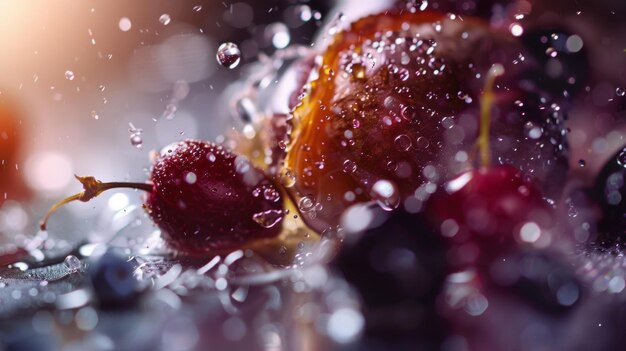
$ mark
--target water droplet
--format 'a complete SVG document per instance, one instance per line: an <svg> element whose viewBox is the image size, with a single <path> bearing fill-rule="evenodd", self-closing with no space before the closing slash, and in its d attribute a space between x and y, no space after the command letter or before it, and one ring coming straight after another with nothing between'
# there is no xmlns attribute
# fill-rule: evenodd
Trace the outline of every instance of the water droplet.
<svg viewBox="0 0 626 351"><path fill-rule="evenodd" d="M215 162L216 160L216 155L211 152L209 152L206 156L209 162Z"/></svg>
<svg viewBox="0 0 626 351"><path fill-rule="evenodd" d="M285 187L290 188L294 186L296 182L296 177L294 173L290 169L285 167L286 168L281 169L280 176L281 183L285 186Z"/></svg>
<svg viewBox="0 0 626 351"><path fill-rule="evenodd" d="M159 22L164 25L168 25L171 21L171 18L169 14L162 14L159 18Z"/></svg>
<svg viewBox="0 0 626 351"><path fill-rule="evenodd" d="M203 8L202 5L195 5L197 6L193 6L192 10L195 12L200 12L202 9Z"/></svg>
<svg viewBox="0 0 626 351"><path fill-rule="evenodd" d="M578 213L578 211L576 207L572 204L570 204L568 210L568 216L573 218L577 217Z"/></svg>
<svg viewBox="0 0 626 351"><path fill-rule="evenodd" d="M216 56L216 58L219 64L227 68L232 69L236 68L239 64L241 59L241 54L240 50L237 45L231 42L225 42L219 46Z"/></svg>
<svg viewBox="0 0 626 351"><path fill-rule="evenodd" d="M66 71L65 72L65 77L66 79L71 81L74 80L75 76L73 71L69 70L68 70Z"/></svg>
<svg viewBox="0 0 626 351"><path fill-rule="evenodd" d="M91 117L95 119L96 120L100 119L99 118L99 116L95 110L92 110L91 113Z"/></svg>
<svg viewBox="0 0 626 351"><path fill-rule="evenodd" d="M525 125L525 130L527 135L532 139L537 139L541 137L543 133L543 132L542 128L529 121Z"/></svg>
<svg viewBox="0 0 626 351"><path fill-rule="evenodd" d="M394 144L397 150L402 151L407 151L411 148L412 144L410 137L407 135L404 134L397 136L394 141Z"/></svg>
<svg viewBox="0 0 626 351"><path fill-rule="evenodd" d="M168 120L172 120L175 116L178 108L176 104L172 103L168 103L170 104L167 104L165 109L162 115L162 117Z"/></svg>
<svg viewBox="0 0 626 351"><path fill-rule="evenodd" d="M274 187L270 186L271 187L267 187L263 192L264 197L267 201L276 202L280 200L280 194Z"/></svg>
<svg viewBox="0 0 626 351"><path fill-rule="evenodd" d="M128 32L131 28L132 27L132 23L130 19L127 17L123 17L119 20L118 25L119 29L124 32Z"/></svg>
<svg viewBox="0 0 626 351"><path fill-rule="evenodd" d="M522 35L524 31L523 27L519 24L518 23L514 23L509 26L510 31L512 35L518 37Z"/></svg>
<svg viewBox="0 0 626 351"><path fill-rule="evenodd" d="M307 22L311 19L313 15L310 7L306 5L301 5L297 7L296 12L299 16L299 17L303 22Z"/></svg>
<svg viewBox="0 0 626 351"><path fill-rule="evenodd" d="M618 96L622 97L626 95L626 89L622 87L617 87L615 91L617 96Z"/></svg>
<svg viewBox="0 0 626 351"><path fill-rule="evenodd" d="M279 252L280 255L285 255L287 252L287 247L283 245L281 245L278 252Z"/></svg>
<svg viewBox="0 0 626 351"><path fill-rule="evenodd" d="M356 172L357 168L357 167L356 163L351 160L345 160L343 164L343 171L349 174L352 173Z"/></svg>
<svg viewBox="0 0 626 351"><path fill-rule="evenodd" d="M312 196L308 195L303 197L299 200L298 207L298 208L301 212L306 213L314 210L315 208L315 201L314 201Z"/></svg>
<svg viewBox="0 0 626 351"><path fill-rule="evenodd" d="M626 168L626 148L624 148L620 153L617 158L617 163L624 168Z"/></svg>
<svg viewBox="0 0 626 351"><path fill-rule="evenodd" d="M185 182L189 184L195 184L197 180L197 175L193 172L188 172L185 176Z"/></svg>
<svg viewBox="0 0 626 351"><path fill-rule="evenodd" d="M75 256L73 255L69 255L64 259L64 264L69 273L73 273L77 272L81 270L82 265L81 261Z"/></svg>
<svg viewBox="0 0 626 351"><path fill-rule="evenodd" d="M265 32L266 36L271 39L271 43L275 48L280 49L287 47L289 44L291 39L290 35L289 30L285 24L278 22L270 25L266 27Z"/></svg>
<svg viewBox="0 0 626 351"><path fill-rule="evenodd" d="M554 48L550 47L547 49L546 50L546 54L550 57L554 58L556 57L558 53Z"/></svg>
<svg viewBox="0 0 626 351"><path fill-rule="evenodd" d="M140 134L136 134L136 133L130 135L130 143L137 148L142 148L143 142L143 140Z"/></svg>
<svg viewBox="0 0 626 351"><path fill-rule="evenodd" d="M417 138L416 143L416 147L420 149L427 149L430 144L429 140L426 138L422 136L421 136Z"/></svg>
<svg viewBox="0 0 626 351"><path fill-rule="evenodd" d="M260 212L253 215L253 220L263 227L266 228L270 228L274 226L282 220L283 216L283 211L279 210L269 210Z"/></svg>
<svg viewBox="0 0 626 351"><path fill-rule="evenodd" d="M386 211L390 211L398 207L400 200L399 192L396 185L394 183L384 179L376 181L372 187L371 194L372 198Z"/></svg>

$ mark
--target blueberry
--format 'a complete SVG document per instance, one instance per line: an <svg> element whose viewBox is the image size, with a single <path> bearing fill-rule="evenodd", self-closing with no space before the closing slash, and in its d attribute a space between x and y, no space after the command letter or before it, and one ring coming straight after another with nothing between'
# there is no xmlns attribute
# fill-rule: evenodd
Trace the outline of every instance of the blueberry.
<svg viewBox="0 0 626 351"><path fill-rule="evenodd" d="M538 62L543 72L534 74L532 79L536 80L535 84L550 93L561 96L565 90L571 95L580 90L587 81L589 70L588 56L584 47L582 39L578 35L559 28L542 28L540 29L530 29L522 35L521 39L532 55Z"/></svg>
<svg viewBox="0 0 626 351"><path fill-rule="evenodd" d="M387 336L392 335L397 338L421 339L436 343L443 331L443 322L435 311L435 301L444 283L446 272L445 250L439 236L431 231L421 215L408 213L403 210L395 210L381 226L368 229L357 238L357 234L348 234L345 244L338 255L331 264L360 294L363 304L363 311L366 321L366 336ZM351 235L357 240L350 240Z"/></svg>
<svg viewBox="0 0 626 351"><path fill-rule="evenodd" d="M137 281L133 275L133 268L131 264L124 259L110 252L103 255L95 262L89 266L89 272L94 290L95 295L103 308L108 308L127 307L133 304L136 300L138 296L138 292Z"/></svg>

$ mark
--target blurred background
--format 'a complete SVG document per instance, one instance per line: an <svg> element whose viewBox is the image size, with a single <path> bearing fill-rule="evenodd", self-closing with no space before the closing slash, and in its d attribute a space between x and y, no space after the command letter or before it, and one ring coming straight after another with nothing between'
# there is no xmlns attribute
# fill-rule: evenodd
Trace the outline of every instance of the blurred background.
<svg viewBox="0 0 626 351"><path fill-rule="evenodd" d="M223 0L55 0L0 0L0 111L0 248L9 243L19 243L35 235L40 217L51 204L81 189L73 175L92 175L104 181L145 181L148 177L151 151L187 137L221 141L229 129L242 127L231 104L232 97L241 90L241 81L250 76L249 64L256 62L259 55L269 55L292 45L324 45L325 40L316 40L322 26L335 18L339 10L345 14L347 23L363 15L384 9L394 0ZM572 180L583 183L593 181L594 174L614 152L626 144L626 89L626 0L536 0L519 2L533 8L525 21L547 27L554 26L578 37L576 43L589 54L593 74L584 93L577 97L569 119ZM108 228L114 213L140 202L142 194L129 190L107 192L88 204L72 204L62 208L49 224L50 236L75 243ZM220 66L214 56L223 42L235 42L241 51L241 63L232 69ZM180 347L180 339L173 339L155 326L149 336L163 335L163 349ZM458 9L470 0L432 0L429 6L440 5ZM197 331L180 322L175 332ZM221 320L207 318L207 330L222 330L210 324ZM560 56L545 62L547 67L564 57ZM510 1L495 0L482 3L505 3ZM216 311L200 311L212 317ZM152 315L143 317L151 322Z"/></svg>
<svg viewBox="0 0 626 351"><path fill-rule="evenodd" d="M246 74L245 66L262 53L269 55L290 45L309 45L333 1L263 1L167 0L117 1L101 0L77 1L65 0L52 2L44 0L28 1L0 0L0 41L4 50L0 60L0 82L2 142L2 176L0 180L0 199L6 201L0 213L0 230L10 242L15 235L36 233L37 216L55 201L81 189L72 174L92 175L104 181L123 180L143 181L147 179L150 164L149 152L186 137L214 140L234 126L229 100L233 93L226 88ZM139 202L139 193L131 199L113 192L93 201L93 206L71 205L60 212L60 220L51 222L50 231L61 237L84 237L92 217L101 209L119 210L130 202ZM219 45L224 42L236 42L241 51L241 62L234 70L221 67L214 58ZM76 225L60 226L68 212L84 220Z"/></svg>
<svg viewBox="0 0 626 351"><path fill-rule="evenodd" d="M0 155L3 161L0 165L0 231L9 243L17 235L33 235L42 212L55 201L81 189L72 174L92 175L104 181L147 180L150 163L149 152L186 137L219 140L231 128L240 128L231 100L242 86L237 84L250 75L249 64L255 62L260 54L271 55L278 50L295 45L323 45L326 41L314 39L323 23L331 21L342 11L347 23L363 15L383 10L394 0L355 1L311 0L222 1L214 0L144 0L32 1L0 0L0 40L3 50L0 60ZM571 169L584 181L592 179L594 171L624 143L621 122L624 118L626 78L626 27L623 20L626 4L622 0L572 1L520 1L529 15L523 21L549 27L553 25L576 33L590 58L594 75L570 116ZM131 203L139 203L141 197L130 190L105 194L88 205L72 204L61 210L58 218L50 223L50 231L63 238L82 238L101 209L116 211ZM235 42L241 51L241 63L232 69L220 66L214 58L219 45L225 42ZM440 7L463 12L464 1L440 0L429 3L431 8ZM484 2L497 9L504 0ZM578 167L583 160L586 168Z"/></svg>

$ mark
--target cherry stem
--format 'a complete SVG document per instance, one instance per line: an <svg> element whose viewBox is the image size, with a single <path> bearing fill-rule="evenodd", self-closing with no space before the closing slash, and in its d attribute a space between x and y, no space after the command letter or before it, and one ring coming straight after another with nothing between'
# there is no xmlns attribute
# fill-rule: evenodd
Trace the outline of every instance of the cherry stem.
<svg viewBox="0 0 626 351"><path fill-rule="evenodd" d="M128 188L141 190L149 192L153 191L153 185L149 183L117 182L110 182L104 183L91 176L82 177L75 175L76 179L83 185L83 191L64 199L53 205L48 211L40 223L40 229L45 232L47 223L52 214L62 206L73 201L78 201L87 202L96 197L106 190L117 188Z"/></svg>
<svg viewBox="0 0 626 351"><path fill-rule="evenodd" d="M490 157L491 159L489 144L491 112L494 96L493 88L495 79L504 73L504 67L500 64L494 64L489 70L487 74L482 97L481 96L480 111L480 126L479 135L476 142L476 146L478 149L480 160L480 165L487 168L490 164Z"/></svg>

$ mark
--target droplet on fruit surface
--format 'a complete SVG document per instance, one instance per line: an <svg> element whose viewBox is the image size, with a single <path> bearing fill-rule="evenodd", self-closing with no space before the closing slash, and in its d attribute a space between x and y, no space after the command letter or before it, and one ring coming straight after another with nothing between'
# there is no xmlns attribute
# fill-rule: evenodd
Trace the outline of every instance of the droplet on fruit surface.
<svg viewBox="0 0 626 351"><path fill-rule="evenodd" d="M399 151L407 151L411 148L412 144L410 137L404 134L397 136L394 141L394 144L398 150Z"/></svg>
<svg viewBox="0 0 626 351"><path fill-rule="evenodd" d="M626 168L626 148L624 148L618 155L616 159L617 164L625 168Z"/></svg>
<svg viewBox="0 0 626 351"><path fill-rule="evenodd" d="M303 213L306 213L311 211L314 210L315 206L315 202L312 196L303 196L299 201L298 205L298 209Z"/></svg>
<svg viewBox="0 0 626 351"><path fill-rule="evenodd" d="M266 228L272 228L283 219L284 213L282 210L268 210L261 212L253 214L253 220L263 227Z"/></svg>
<svg viewBox="0 0 626 351"><path fill-rule="evenodd" d="M227 68L232 69L236 68L239 64L241 59L241 52L238 46L231 42L225 42L220 45L217 51L216 58L219 64Z"/></svg>
<svg viewBox="0 0 626 351"><path fill-rule="evenodd" d="M165 13L166 14L162 14L159 18L159 22L163 25L168 25L171 21L171 16L169 14Z"/></svg>
<svg viewBox="0 0 626 351"><path fill-rule="evenodd" d="M291 169L285 167L285 168L281 169L280 174L280 181L283 186L287 188L289 188L293 187L296 183L296 177L294 173Z"/></svg>
<svg viewBox="0 0 626 351"><path fill-rule="evenodd" d="M617 87L615 91L617 96L618 96L622 97L626 95L626 89L622 87Z"/></svg>
<svg viewBox="0 0 626 351"><path fill-rule="evenodd" d="M274 188L273 186L270 186L265 188L263 192L263 196L267 201L276 202L280 200L280 195L279 191Z"/></svg>
<svg viewBox="0 0 626 351"><path fill-rule="evenodd" d="M195 184L197 180L197 175L193 172L188 172L185 176L185 182L189 184Z"/></svg>
<svg viewBox="0 0 626 351"><path fill-rule="evenodd" d="M65 78L70 81L74 80L75 76L73 71L69 70L65 71Z"/></svg>
<svg viewBox="0 0 626 351"><path fill-rule="evenodd" d="M399 191L397 187L394 183L384 179L376 181L372 187L371 192L372 197L384 210L391 211L398 207L400 200L400 195Z"/></svg>

